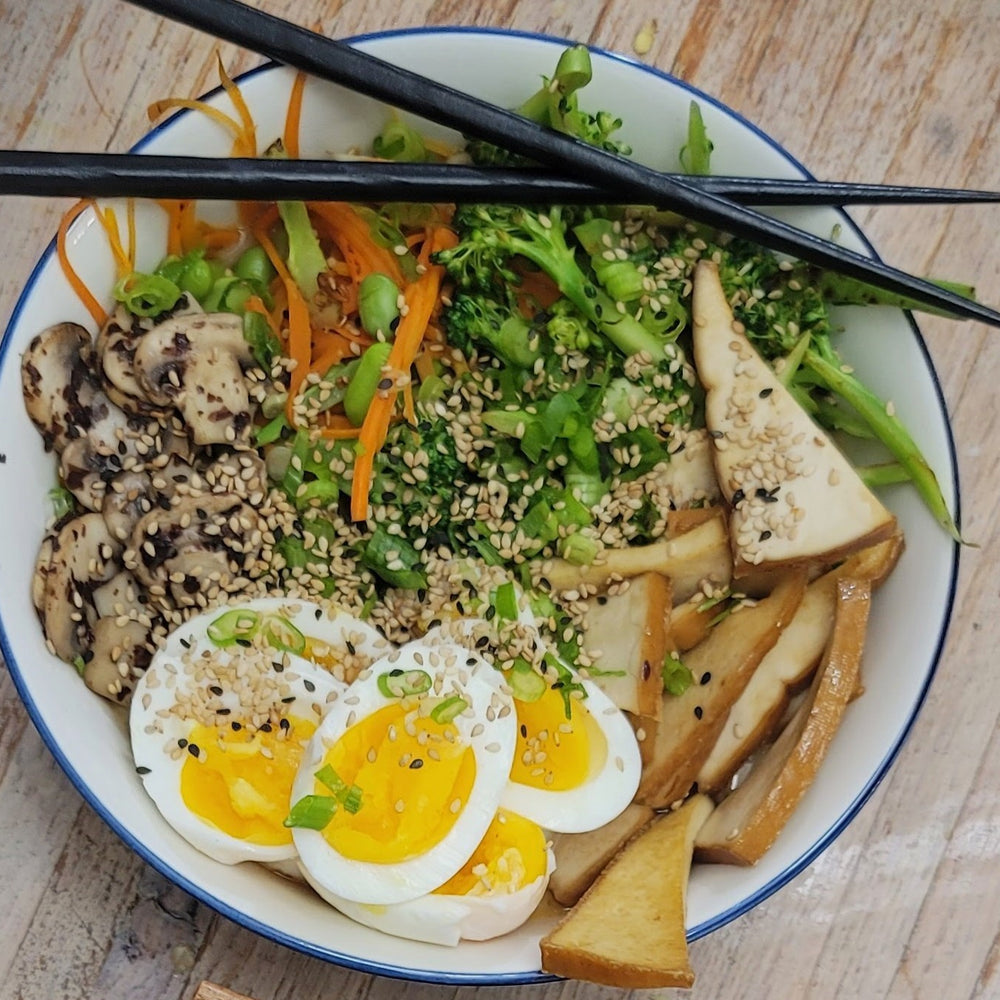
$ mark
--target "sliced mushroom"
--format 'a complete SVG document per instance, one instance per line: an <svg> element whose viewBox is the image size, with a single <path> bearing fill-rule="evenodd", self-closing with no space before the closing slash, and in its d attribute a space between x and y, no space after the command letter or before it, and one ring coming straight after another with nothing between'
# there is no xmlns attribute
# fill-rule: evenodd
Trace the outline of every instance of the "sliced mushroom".
<svg viewBox="0 0 1000 1000"><path fill-rule="evenodd" d="M115 702L123 703L127 701L133 689L135 680L148 667L151 657L149 642L149 628L137 621L131 620L119 624L119 620L112 617L102 617L94 624L92 642L84 657L83 680L92 691Z"/></svg>
<svg viewBox="0 0 1000 1000"><path fill-rule="evenodd" d="M118 571L121 546L111 535L101 514L88 513L66 522L51 538L51 544L43 543L37 569L44 582L40 614L46 634L59 658L71 661L89 646L91 629L97 617L91 595L94 587L112 578Z"/></svg>
<svg viewBox="0 0 1000 1000"><path fill-rule="evenodd" d="M29 416L42 435L46 450L61 452L69 442L83 433L90 423L90 412L94 399L100 392L99 381L96 375L92 340L87 330L77 324L67 322L51 326L33 338L22 357L22 382L25 405Z"/></svg>
<svg viewBox="0 0 1000 1000"><path fill-rule="evenodd" d="M87 510L100 511L110 482L123 471L134 469L160 450L159 428L156 423L126 413L102 393L97 393L91 402L89 424L84 433L67 444L60 457L60 478Z"/></svg>
<svg viewBox="0 0 1000 1000"><path fill-rule="evenodd" d="M101 512L113 536L123 542L127 541L136 522L154 507L156 495L148 472L131 470L122 473L110 482L103 498Z"/></svg>
<svg viewBox="0 0 1000 1000"><path fill-rule="evenodd" d="M194 443L198 445L247 443L251 429L252 415L248 386L243 373L254 361L243 335L242 318L226 312L192 316L172 317L145 334L138 343L134 357L135 377L148 400L155 406L175 406L187 425Z"/></svg>
<svg viewBox="0 0 1000 1000"><path fill-rule="evenodd" d="M246 584L246 572L252 571L261 550L262 524L256 511L237 497L227 494L179 496L169 510L154 510L140 519L134 527L130 544L124 556L125 564L154 596L169 596L179 607L190 607L206 599L204 595L217 589L221 592L237 591Z"/></svg>
<svg viewBox="0 0 1000 1000"><path fill-rule="evenodd" d="M99 332L96 344L99 372L103 380L105 390L115 403L128 411L165 417L171 411L170 403L159 407L152 404L136 377L135 368L135 354L140 340L166 318L199 313L203 311L197 301L186 292L169 313L154 319L133 316L120 304Z"/></svg>
<svg viewBox="0 0 1000 1000"><path fill-rule="evenodd" d="M105 583L93 590L91 597L98 618L128 616L132 617L139 616L148 618L148 609L143 599L142 589L131 572L122 569Z"/></svg>

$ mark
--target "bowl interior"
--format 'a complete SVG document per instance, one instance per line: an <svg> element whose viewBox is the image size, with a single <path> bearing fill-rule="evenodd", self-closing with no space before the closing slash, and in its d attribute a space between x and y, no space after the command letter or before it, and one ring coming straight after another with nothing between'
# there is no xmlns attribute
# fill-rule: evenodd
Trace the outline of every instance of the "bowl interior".
<svg viewBox="0 0 1000 1000"><path fill-rule="evenodd" d="M19 358L31 337L55 321L74 320L90 326L88 316L69 288L49 247L17 305L0 350L0 423L5 429L0 470L0 567L7 583L0 598L3 652L23 700L51 750L85 798L140 855L194 895L248 928L315 956L372 972L435 982L494 983L540 981L538 939L555 914L543 909L521 930L498 940L451 949L393 939L346 920L305 889L251 865L224 867L199 854L164 824L134 772L122 712L85 691L71 668L48 654L30 602L29 584L54 482L54 463L25 414L21 398ZM702 936L753 906L796 874L843 829L883 775L913 720L934 670L949 615L957 566L957 548L934 523L911 490L895 487L885 496L907 535L902 564L876 599L864 666L866 694L852 706L817 780L772 851L754 870L698 865L689 884L689 935ZM697 96L715 147L715 172L780 177L804 176L804 170L766 136L716 102L641 64L604 53L594 53L595 78L587 92L587 106L612 109L626 120L622 134L640 160L666 170L676 169L690 100ZM843 310L843 355L882 396L893 401L937 472L953 510L957 503L956 470L947 417L935 375L915 325L900 311ZM511 107L555 64L563 40L501 32L428 30L362 37L356 44L381 57ZM316 156L366 143L385 120L385 107L332 85L309 81L303 111L303 155ZM203 116L184 112L161 126L139 145L147 153L228 154L229 136ZM255 118L262 147L280 135L293 74L284 68L264 67L240 81ZM70 253L91 289L109 291L114 279L113 263L100 227L88 213L71 230ZM146 205L138 212L139 266L152 266L165 252L165 227L159 210ZM843 217L828 209L786 211L794 223L826 236ZM841 238L849 247L867 249L861 235L848 223ZM228 99L216 93L212 101L226 107Z"/></svg>

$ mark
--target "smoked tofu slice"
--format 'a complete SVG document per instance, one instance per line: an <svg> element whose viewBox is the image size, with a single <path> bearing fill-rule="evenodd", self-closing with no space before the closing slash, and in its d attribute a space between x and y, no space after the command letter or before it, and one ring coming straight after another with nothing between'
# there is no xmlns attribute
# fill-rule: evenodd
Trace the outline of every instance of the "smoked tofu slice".
<svg viewBox="0 0 1000 1000"><path fill-rule="evenodd" d="M689 987L695 982L687 949L685 922L687 889L694 836L712 811L712 802L707 796L695 795L678 810L659 816L624 847L565 918L540 942L543 972L626 989L666 987Z"/></svg>
<svg viewBox="0 0 1000 1000"><path fill-rule="evenodd" d="M632 802L620 815L602 827L582 833L552 833L552 847L556 860L556 869L551 875L548 888L555 900L565 907L573 906L627 841L653 819L654 811L650 808Z"/></svg>
<svg viewBox="0 0 1000 1000"><path fill-rule="evenodd" d="M695 270L693 297L693 345L697 372L706 392L706 423L715 448L715 465L720 488L730 507L730 539L734 558L733 576L739 578L757 568L828 563L892 535L896 520L865 484L826 433L815 424L752 346L739 322L735 321L714 263L701 260Z"/></svg>
<svg viewBox="0 0 1000 1000"><path fill-rule="evenodd" d="M846 578L867 580L873 589L881 585L895 566L903 547L902 535L898 535L855 554L835 569L809 584L798 610L773 647L765 656L745 689L730 711L726 724L697 778L699 790L711 793L722 790L747 757L775 734L794 693L806 685L813 670L822 657L834 625L837 597L837 581Z"/></svg>
<svg viewBox="0 0 1000 1000"><path fill-rule="evenodd" d="M633 579L626 591L589 599L582 636L585 650L599 652L588 672L589 678L605 692L618 708L637 716L658 718L662 688L661 670L667 651L668 623L671 605L669 579L657 573L647 573Z"/></svg>
<svg viewBox="0 0 1000 1000"><path fill-rule="evenodd" d="M871 591L869 582L842 578L837 583L837 608L832 636L808 695L774 743L754 764L745 781L723 800L698 834L696 845L698 859L744 865L754 865L772 845L811 784L833 740L857 682L869 615Z"/></svg>
<svg viewBox="0 0 1000 1000"><path fill-rule="evenodd" d="M599 588L607 587L612 581L635 577L647 572L657 572L671 579L674 602L686 601L707 579L722 587L730 583L732 564L722 508L714 508L714 514L683 533L647 545L605 550L596 562L582 567L561 559L549 560L540 569L541 575L556 592L576 589L582 584Z"/></svg>
<svg viewBox="0 0 1000 1000"><path fill-rule="evenodd" d="M772 594L752 607L743 608L731 614L713 627L707 638L682 658L695 677L690 687L680 695L664 694L649 763L644 767L636 800L656 808L668 807L687 796L703 764L716 742L730 710L766 653L772 648L799 605L805 589L805 573L795 572L788 575Z"/></svg>

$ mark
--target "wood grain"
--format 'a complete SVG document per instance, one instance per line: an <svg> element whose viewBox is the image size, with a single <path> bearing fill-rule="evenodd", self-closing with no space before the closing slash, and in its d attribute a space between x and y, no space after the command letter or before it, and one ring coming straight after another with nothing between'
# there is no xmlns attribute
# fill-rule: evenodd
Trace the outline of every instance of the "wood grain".
<svg viewBox="0 0 1000 1000"><path fill-rule="evenodd" d="M1000 735L1000 676L993 653L998 644L1000 428L1000 351L995 330L930 318L921 322L952 415L962 477L964 531L978 547L964 551L955 621L925 707L890 774L845 834L797 879L749 914L691 946L696 1000L762 1000L776 996L831 1000L980 1000L1000 996ZM450 23L514 28L570 36L628 54L641 27L654 20L656 33L644 60L716 95L761 126L823 178L1000 187L1000 21L994 0L675 0L670 5L638 0L258 0L258 6L337 36L397 26ZM498 1000L510 991L401 984L330 966L254 936L193 901L131 854L79 798L32 729L5 669L0 678L0 1000L77 1000L83 998L189 1000L205 979L259 1000L327 998ZM39 149L125 150L145 132L147 103L171 93L193 96L214 84L216 50L234 72L260 60L112 0L0 0L0 146ZM999 209L971 207L865 209L854 213L887 259L909 270L975 279L984 301L1000 304ZM5 322L64 205L11 198L0 200L0 324ZM536 1000L598 1000L622 993L579 983L556 983L531 990Z"/></svg>

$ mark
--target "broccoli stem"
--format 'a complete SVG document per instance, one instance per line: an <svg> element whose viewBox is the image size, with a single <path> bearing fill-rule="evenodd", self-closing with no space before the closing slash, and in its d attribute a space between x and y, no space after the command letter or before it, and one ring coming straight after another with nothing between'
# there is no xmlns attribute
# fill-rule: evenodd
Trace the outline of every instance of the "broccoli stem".
<svg viewBox="0 0 1000 1000"><path fill-rule="evenodd" d="M948 310L931 307L903 295L886 291L850 277L830 271L822 271L816 276L815 285L826 300L835 305L887 305L906 310L924 312L944 316L953 316ZM971 300L975 300L975 288L968 284L932 278L932 282L942 288Z"/></svg>
<svg viewBox="0 0 1000 1000"><path fill-rule="evenodd" d="M854 408L904 469L935 518L956 541L962 541L934 473L902 422L887 409L887 404L850 373L843 370L839 363L825 356L815 347L811 347L804 356L803 363L826 388L840 396Z"/></svg>

